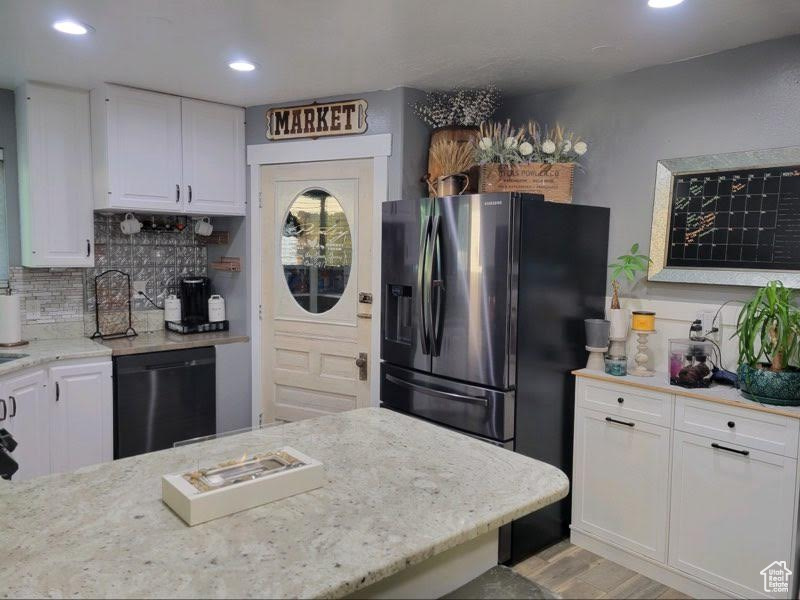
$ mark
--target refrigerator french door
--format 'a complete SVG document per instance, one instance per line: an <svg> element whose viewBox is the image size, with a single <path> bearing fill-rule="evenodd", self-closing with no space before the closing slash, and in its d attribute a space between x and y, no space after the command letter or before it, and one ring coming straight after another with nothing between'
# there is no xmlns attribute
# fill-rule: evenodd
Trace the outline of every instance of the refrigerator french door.
<svg viewBox="0 0 800 600"><path fill-rule="evenodd" d="M540 195L502 193L467 195L383 203L381 406L440 424L553 464L570 474L572 458L572 371L585 361L583 319L602 316L604 306L609 212L607 208L546 203ZM512 562L568 534L569 499L514 523Z"/></svg>

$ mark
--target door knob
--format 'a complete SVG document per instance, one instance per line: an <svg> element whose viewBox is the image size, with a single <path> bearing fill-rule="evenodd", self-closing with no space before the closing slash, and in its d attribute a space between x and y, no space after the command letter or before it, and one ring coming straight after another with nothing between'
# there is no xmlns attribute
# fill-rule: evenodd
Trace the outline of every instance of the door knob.
<svg viewBox="0 0 800 600"><path fill-rule="evenodd" d="M367 353L361 352L355 362L357 367L359 368L359 380L363 381L367 381L367 373L368 357Z"/></svg>

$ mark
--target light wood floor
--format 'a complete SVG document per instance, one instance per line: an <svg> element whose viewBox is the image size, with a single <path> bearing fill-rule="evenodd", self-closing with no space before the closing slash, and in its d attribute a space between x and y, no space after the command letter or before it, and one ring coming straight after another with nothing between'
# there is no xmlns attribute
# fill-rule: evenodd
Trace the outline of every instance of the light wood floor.
<svg viewBox="0 0 800 600"><path fill-rule="evenodd" d="M583 599L606 598L686 599L690 597L684 594L579 547L575 546L565 540L512 567L514 571L566 598Z"/></svg>

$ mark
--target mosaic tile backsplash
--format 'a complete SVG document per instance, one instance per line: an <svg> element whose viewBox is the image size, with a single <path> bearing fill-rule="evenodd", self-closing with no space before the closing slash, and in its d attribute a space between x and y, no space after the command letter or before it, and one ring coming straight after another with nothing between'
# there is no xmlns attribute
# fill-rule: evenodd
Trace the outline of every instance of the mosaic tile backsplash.
<svg viewBox="0 0 800 600"><path fill-rule="evenodd" d="M134 281L146 281L146 294L162 307L167 294L175 293L180 279L188 275L207 276L207 246L194 233L191 221L183 231L147 231L143 228L139 234L126 235L121 232L120 223L124 215L109 215L95 214L95 268L86 270L84 284L87 311L94 313L94 277L109 269L116 269L130 274L132 287ZM153 307L144 298L134 297L133 310L146 310Z"/></svg>

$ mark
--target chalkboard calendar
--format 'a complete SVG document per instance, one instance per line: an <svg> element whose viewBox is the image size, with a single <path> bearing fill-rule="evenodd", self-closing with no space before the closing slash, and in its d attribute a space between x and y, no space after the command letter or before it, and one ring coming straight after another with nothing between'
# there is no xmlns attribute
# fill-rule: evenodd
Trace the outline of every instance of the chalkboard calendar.
<svg viewBox="0 0 800 600"><path fill-rule="evenodd" d="M665 256L666 267L686 267L724 269L744 269L786 271L800 270L800 164L790 166L742 169L675 175L670 205L668 233Z"/></svg>

